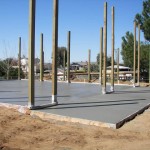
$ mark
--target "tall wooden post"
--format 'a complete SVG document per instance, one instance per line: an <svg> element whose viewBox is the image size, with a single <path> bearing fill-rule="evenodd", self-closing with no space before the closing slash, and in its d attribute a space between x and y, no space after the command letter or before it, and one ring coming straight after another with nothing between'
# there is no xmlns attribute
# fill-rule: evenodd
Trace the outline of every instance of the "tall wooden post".
<svg viewBox="0 0 150 150"><path fill-rule="evenodd" d="M65 57L66 53L64 49L64 51L63 64L64 71L63 76L63 81L65 81L65 70L66 62L65 64L66 56Z"/></svg>
<svg viewBox="0 0 150 150"><path fill-rule="evenodd" d="M43 61L44 63L43 59L44 55L43 57L43 33L41 33L41 47L40 60L40 81L43 81L43 65L44 67Z"/></svg>
<svg viewBox="0 0 150 150"><path fill-rule="evenodd" d="M102 93L105 94L106 94L106 78L107 80L106 76L107 78L106 73L106 69L107 55L107 2L105 2L104 5L104 48L103 52L104 50L103 64L103 80Z"/></svg>
<svg viewBox="0 0 150 150"><path fill-rule="evenodd" d="M136 22L134 22L134 61L133 66L134 64L133 69L133 87L135 87L136 77Z"/></svg>
<svg viewBox="0 0 150 150"><path fill-rule="evenodd" d="M29 73L28 78L29 76L28 85L28 97L29 95L28 103L28 107L30 108L34 107L34 61L35 55L34 57L35 53L35 12L36 0L29 0L29 49L28 54L29 60L28 65L29 63Z"/></svg>
<svg viewBox="0 0 150 150"><path fill-rule="evenodd" d="M140 23L138 26L138 86L140 86Z"/></svg>
<svg viewBox="0 0 150 150"><path fill-rule="evenodd" d="M100 50L99 63L99 77L100 85L102 85L102 68L103 54L103 27L101 27L100 30Z"/></svg>
<svg viewBox="0 0 150 150"><path fill-rule="evenodd" d="M112 7L112 52L111 65L111 89L110 89L113 93L114 91L114 7Z"/></svg>
<svg viewBox="0 0 150 150"><path fill-rule="evenodd" d="M91 75L90 74L91 70L90 66L91 68L90 60L91 54L91 50L88 50L88 82L91 82Z"/></svg>
<svg viewBox="0 0 150 150"><path fill-rule="evenodd" d="M68 45L67 50L68 48L67 53L67 82L70 83L70 39L71 33L72 32L68 31L68 38L67 36L68 41Z"/></svg>
<svg viewBox="0 0 150 150"><path fill-rule="evenodd" d="M119 85L119 56L120 52L118 47L118 51L117 62L117 79Z"/></svg>
<svg viewBox="0 0 150 150"><path fill-rule="evenodd" d="M55 102L56 104L58 103L57 100L57 57L58 41L58 0L53 0L53 27L52 42L52 56L53 54L52 59L52 101L53 105Z"/></svg>
<svg viewBox="0 0 150 150"><path fill-rule="evenodd" d="M21 37L19 37L19 48L18 61L18 80L21 80L21 74L20 76L21 68Z"/></svg>
<svg viewBox="0 0 150 150"><path fill-rule="evenodd" d="M44 49L43 52L43 56L42 54L43 58L43 62L42 60L43 66L43 78L44 76L44 60L45 62L44 57Z"/></svg>
<svg viewBox="0 0 150 150"><path fill-rule="evenodd" d="M150 84L150 45L148 49L149 53L149 86Z"/></svg>

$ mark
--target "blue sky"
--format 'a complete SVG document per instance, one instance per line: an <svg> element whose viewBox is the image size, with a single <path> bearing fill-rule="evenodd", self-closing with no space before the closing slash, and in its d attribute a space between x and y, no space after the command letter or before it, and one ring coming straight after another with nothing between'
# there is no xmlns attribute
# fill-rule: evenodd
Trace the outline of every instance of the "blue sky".
<svg viewBox="0 0 150 150"><path fill-rule="evenodd" d="M78 61L87 61L88 57L88 49L91 49L91 61L96 61L96 57L99 52L100 42L100 27L103 27L104 5L105 0L59 0L59 40L58 45L67 47L67 32L71 30L71 62ZM29 18L28 20L29 12L29 0L0 0L0 50L0 58L9 57L17 57L18 49L18 38L21 37L22 39L22 54L28 56L28 26ZM133 21L136 13L141 13L142 9L143 0L107 0L108 6L108 27L107 52L110 57L111 53L111 9L113 5L115 8L115 49L121 48L121 37L124 36L127 31L133 32ZM36 36L35 47L36 45L35 53L35 57L39 57L40 53L40 34L43 33L44 35L44 42L45 62L51 62L52 38L52 8L53 0L36 0ZM142 32L141 34L141 40L144 40Z"/></svg>

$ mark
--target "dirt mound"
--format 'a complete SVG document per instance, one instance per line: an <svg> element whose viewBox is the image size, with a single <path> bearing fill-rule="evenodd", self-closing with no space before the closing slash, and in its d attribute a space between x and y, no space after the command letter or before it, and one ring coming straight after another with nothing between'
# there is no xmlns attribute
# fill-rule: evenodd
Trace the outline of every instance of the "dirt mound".
<svg viewBox="0 0 150 150"><path fill-rule="evenodd" d="M101 150L103 149L108 150L112 150L116 149L123 150L129 149L136 150L149 150L150 146L150 111L147 111L143 114L137 117L132 121L128 123L118 130L88 126L81 125L77 124L72 124L61 122L50 122L44 121L38 118L34 118L28 115L22 114L12 109L8 109L0 106L0 149L7 150L19 150L17 149L28 150L30 149L35 150L77 150Z"/></svg>

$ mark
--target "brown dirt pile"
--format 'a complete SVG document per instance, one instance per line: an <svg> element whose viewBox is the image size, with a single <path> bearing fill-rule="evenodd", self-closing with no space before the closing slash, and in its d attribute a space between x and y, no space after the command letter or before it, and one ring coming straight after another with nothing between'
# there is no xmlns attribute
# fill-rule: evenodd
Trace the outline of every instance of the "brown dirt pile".
<svg viewBox="0 0 150 150"><path fill-rule="evenodd" d="M30 117L32 116L22 114L12 109L8 109L0 106L0 149L5 150L42 150L95 150L150 150L150 111L147 111L143 114L137 117L132 121L123 126L122 128L117 130L111 129L80 125L78 124L72 124L61 122L52 122L42 121L42 119Z"/></svg>

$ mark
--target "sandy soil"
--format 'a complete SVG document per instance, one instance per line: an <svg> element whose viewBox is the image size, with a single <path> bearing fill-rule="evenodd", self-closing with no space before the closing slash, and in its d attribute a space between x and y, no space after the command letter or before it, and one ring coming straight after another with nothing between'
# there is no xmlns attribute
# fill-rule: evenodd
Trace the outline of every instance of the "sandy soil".
<svg viewBox="0 0 150 150"><path fill-rule="evenodd" d="M30 117L32 116L22 114L12 109L8 109L0 106L0 149L5 150L20 150L18 149L27 150L104 150L150 150L150 110L145 112L141 115L136 117L135 119L130 122L126 124L121 128L117 130L113 129L94 127L90 126L85 126L77 124L71 124L63 122L52 122L42 121L42 119Z"/></svg>

